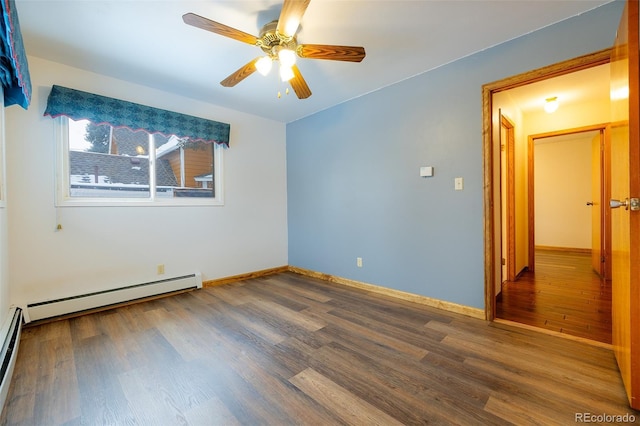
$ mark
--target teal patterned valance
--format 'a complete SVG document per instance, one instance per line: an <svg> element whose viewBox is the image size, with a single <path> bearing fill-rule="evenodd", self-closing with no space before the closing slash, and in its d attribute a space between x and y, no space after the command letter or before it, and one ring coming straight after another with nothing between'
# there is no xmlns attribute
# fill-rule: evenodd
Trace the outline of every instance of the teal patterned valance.
<svg viewBox="0 0 640 426"><path fill-rule="evenodd" d="M53 117L66 116L74 120L86 119L96 124L108 124L117 128L124 127L134 131L144 131L151 134L158 133L167 136L174 135L181 138L188 138L194 141L222 144L229 146L229 140L230 124L223 123L160 109L98 95L54 85L50 94L44 115Z"/></svg>
<svg viewBox="0 0 640 426"><path fill-rule="evenodd" d="M31 83L26 54L23 43L15 1L11 0L0 0L0 83L3 88L5 106L17 104L27 109L30 103L31 97Z"/></svg>

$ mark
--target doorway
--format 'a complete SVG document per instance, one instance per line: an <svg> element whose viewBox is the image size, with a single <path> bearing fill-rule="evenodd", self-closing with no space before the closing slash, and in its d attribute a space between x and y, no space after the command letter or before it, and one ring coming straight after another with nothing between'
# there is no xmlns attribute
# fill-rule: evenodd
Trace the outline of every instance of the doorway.
<svg viewBox="0 0 640 426"><path fill-rule="evenodd" d="M611 282L604 279L605 262L610 265L610 249L606 244L610 233L604 222L609 209L605 202L608 196L605 160L607 124L529 136L527 181L528 215L530 224L527 237L531 247L528 265L517 277L503 276L504 282L496 300L496 318L507 320L605 343L611 343ZM516 215L503 215L503 222Z"/></svg>
<svg viewBox="0 0 640 426"><path fill-rule="evenodd" d="M545 81L552 82L557 79L579 71L588 71L609 63L610 49L595 53L483 86L484 111L484 151L485 173L485 216L488 220L485 229L485 298L487 319L492 320L496 318L496 297L500 292L504 274L503 263L510 261L503 258L504 244L515 244L519 259L515 270L521 274L535 271L536 248L534 238L527 236L535 226L522 212L533 211L534 201L527 199L522 202L522 195L517 195L518 191L526 193L527 178L521 176L522 171L528 168L529 148L526 143L515 144L515 185L520 212L512 216L515 221L515 228L525 230L518 232L515 241L503 240L505 225L501 211L504 194L500 183L502 178L501 159L504 158L499 145L501 128L499 112L506 112L512 120L515 115L516 138L521 141L536 132L531 130L531 126L522 125L522 108L512 108L517 102L517 94L510 93L531 84ZM551 124L551 128L556 130L584 126L565 123L556 118L546 117L544 121ZM508 101L498 104L494 99L494 94L507 94ZM559 263L566 264L571 258L566 258Z"/></svg>

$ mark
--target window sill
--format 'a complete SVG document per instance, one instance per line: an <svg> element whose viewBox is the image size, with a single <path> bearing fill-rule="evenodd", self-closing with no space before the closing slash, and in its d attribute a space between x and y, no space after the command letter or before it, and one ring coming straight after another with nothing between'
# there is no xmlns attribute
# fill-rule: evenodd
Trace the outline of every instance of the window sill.
<svg viewBox="0 0 640 426"><path fill-rule="evenodd" d="M143 199L139 200L124 199L120 200L114 199L105 200L99 199L64 199L57 202L55 207L215 207L224 206L224 201L217 199L204 201L201 199L160 200Z"/></svg>

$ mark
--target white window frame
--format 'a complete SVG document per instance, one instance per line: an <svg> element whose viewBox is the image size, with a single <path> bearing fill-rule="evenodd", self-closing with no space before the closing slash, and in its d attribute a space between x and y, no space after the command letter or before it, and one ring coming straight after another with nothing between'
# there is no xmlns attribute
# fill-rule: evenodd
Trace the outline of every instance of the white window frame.
<svg viewBox="0 0 640 426"><path fill-rule="evenodd" d="M70 196L69 162L69 126L67 117L62 116L54 119L54 125L56 145L56 178L56 206L60 207L71 206L205 206L224 206L223 162L224 150L219 144L214 144L214 191L215 197L210 198L200 197L156 198L155 189L155 148L152 137L149 144L150 198L73 197Z"/></svg>

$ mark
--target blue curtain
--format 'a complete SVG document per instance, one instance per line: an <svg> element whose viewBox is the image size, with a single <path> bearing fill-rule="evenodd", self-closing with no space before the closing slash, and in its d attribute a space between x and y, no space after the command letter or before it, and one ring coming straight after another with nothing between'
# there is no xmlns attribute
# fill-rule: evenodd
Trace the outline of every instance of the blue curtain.
<svg viewBox="0 0 640 426"><path fill-rule="evenodd" d="M2 15L0 21L0 83L3 87L4 97L4 105L7 106L17 104L27 109L30 103L32 90L27 60L19 25L17 10L14 0L0 0Z"/></svg>
<svg viewBox="0 0 640 426"><path fill-rule="evenodd" d="M66 116L74 120L86 119L96 124L108 124L117 128L123 127L135 131L142 131L152 134L157 133L167 136L174 135L181 138L188 138L193 141L222 144L229 146L229 139L230 125L228 124L164 110L55 85L54 85L49 96L47 105L44 115L53 117Z"/></svg>

